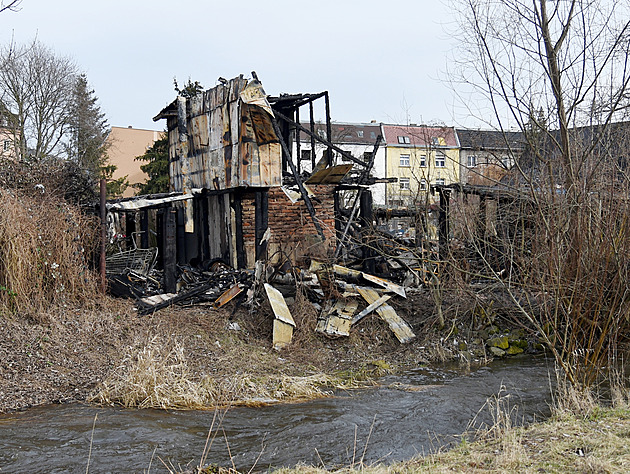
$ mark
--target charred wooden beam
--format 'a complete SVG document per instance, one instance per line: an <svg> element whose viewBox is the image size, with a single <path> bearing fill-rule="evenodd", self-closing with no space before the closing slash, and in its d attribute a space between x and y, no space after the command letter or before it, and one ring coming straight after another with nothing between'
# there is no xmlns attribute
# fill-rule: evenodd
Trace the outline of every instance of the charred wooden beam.
<svg viewBox="0 0 630 474"><path fill-rule="evenodd" d="M327 141L332 144L332 131L330 111L330 104L329 95L327 91L325 93L325 103L326 125L326 129ZM332 157L333 157L332 149L329 145L327 150L330 162L329 162L331 166L333 163Z"/></svg>
<svg viewBox="0 0 630 474"><path fill-rule="evenodd" d="M315 227L322 240L325 241L325 236L316 216L315 210L300 177L295 168L295 166L291 157L291 153L283 137L277 119L272 116L271 119L273 127L283 150L289 158L287 161L289 165L294 178L297 184L308 211ZM282 114L276 112L277 116ZM287 118L288 121L294 122Z"/></svg>
<svg viewBox="0 0 630 474"><path fill-rule="evenodd" d="M243 236L242 201L242 193L235 193L233 203L233 207L235 214L236 251L236 255L237 269L242 269L247 267L247 262Z"/></svg>
<svg viewBox="0 0 630 474"><path fill-rule="evenodd" d="M140 212L140 216L141 242L140 247L144 249L149 248L149 220L148 211L149 210L145 209Z"/></svg>
<svg viewBox="0 0 630 474"><path fill-rule="evenodd" d="M166 210L164 218L164 254L163 258L164 272L164 288L166 292L173 293L176 291L177 270L177 209L171 209Z"/></svg>
<svg viewBox="0 0 630 474"><path fill-rule="evenodd" d="M314 120L314 110L312 102L309 103L310 125L310 130L311 136L310 134L311 144L311 154L312 170L314 170L316 165L316 156L315 143Z"/></svg>
<svg viewBox="0 0 630 474"><path fill-rule="evenodd" d="M256 191L255 196L255 256L256 260L263 258L267 247L267 242L263 243L261 242L268 227L268 194L266 189L261 191Z"/></svg>
<svg viewBox="0 0 630 474"><path fill-rule="evenodd" d="M297 169L297 173L300 174L301 172L301 141L299 136L301 132L296 128L294 128L295 137L296 143L296 153ZM300 117L299 108L297 108L295 112L295 119L297 123L300 123Z"/></svg>
<svg viewBox="0 0 630 474"><path fill-rule="evenodd" d="M287 102L290 102L292 107L296 108L308 104L312 104L314 101L324 97L327 92L323 92L315 94L286 94L276 97L272 96L268 98L269 103L272 104Z"/></svg>

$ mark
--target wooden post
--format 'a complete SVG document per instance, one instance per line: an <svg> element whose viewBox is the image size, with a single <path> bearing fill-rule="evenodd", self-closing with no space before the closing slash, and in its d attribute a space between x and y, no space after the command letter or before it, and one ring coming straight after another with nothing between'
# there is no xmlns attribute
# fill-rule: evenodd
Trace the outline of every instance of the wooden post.
<svg viewBox="0 0 630 474"><path fill-rule="evenodd" d="M185 210L180 207L171 210L175 211L176 221L175 228L176 226L176 262L180 264L186 264L187 262L186 234L185 230L186 220L186 214ZM193 203L188 203L191 205Z"/></svg>
<svg viewBox="0 0 630 474"><path fill-rule="evenodd" d="M165 210L164 229L164 288L166 292L172 293L176 292L176 282L177 246L177 209L170 208Z"/></svg>
<svg viewBox="0 0 630 474"><path fill-rule="evenodd" d="M314 114L313 101L309 102L310 126L311 136L310 134L311 146L311 170L314 170L316 165L316 158L315 141L314 118Z"/></svg>
<svg viewBox="0 0 630 474"><path fill-rule="evenodd" d="M200 260L203 261L210 259L210 247L208 239L209 233L209 197L203 193L199 199L198 207L195 211L197 218L200 220L199 225L196 230L199 240L199 250Z"/></svg>
<svg viewBox="0 0 630 474"><path fill-rule="evenodd" d="M136 247L135 243L136 223L135 219L136 215L134 211L125 213L125 224L126 236L125 241L127 250L131 250Z"/></svg>
<svg viewBox="0 0 630 474"><path fill-rule="evenodd" d="M268 198L267 189L256 191L255 198L255 234L256 238L255 247L256 251L255 256L256 261L264 257L265 252L267 245L265 244L261 246L260 242L266 232L268 225Z"/></svg>
<svg viewBox="0 0 630 474"><path fill-rule="evenodd" d="M338 243L341 238L343 230L342 222L341 207L341 200L338 189L335 189L333 194L334 198L334 207L335 229L335 234L336 240Z"/></svg>
<svg viewBox="0 0 630 474"><path fill-rule="evenodd" d="M448 252L449 226L449 215L450 195L450 191L443 188L439 188L438 191L440 199L439 222L439 246L440 260L446 260Z"/></svg>
<svg viewBox="0 0 630 474"><path fill-rule="evenodd" d="M107 227L106 220L107 216L106 203L106 179L100 179L100 209L101 231L100 265L100 288L103 293L107 290L106 270L106 255L107 233Z"/></svg>
<svg viewBox="0 0 630 474"><path fill-rule="evenodd" d="M324 94L325 102L326 124L326 132L327 140L330 144L332 141L332 132L330 110L330 103L328 91L325 91ZM333 164L333 150L329 147L327 150L329 162L329 165L332 166Z"/></svg>
<svg viewBox="0 0 630 474"><path fill-rule="evenodd" d="M366 190L361 194L360 201L360 210L362 233L362 246L363 268L365 272L373 274L375 271L375 259L374 261L375 252L371 245L373 245L366 242L373 225L373 201L371 191Z"/></svg>
<svg viewBox="0 0 630 474"><path fill-rule="evenodd" d="M149 224L148 209L145 209L140 212L140 219L141 237L140 241L141 241L140 247L144 249L148 249L150 245L149 244Z"/></svg>
<svg viewBox="0 0 630 474"><path fill-rule="evenodd" d="M242 208L242 194L238 192L234 194L233 208L235 213L235 228L234 230L236 234L236 249L237 269L243 269L247 267L247 259L244 246L243 231Z"/></svg>

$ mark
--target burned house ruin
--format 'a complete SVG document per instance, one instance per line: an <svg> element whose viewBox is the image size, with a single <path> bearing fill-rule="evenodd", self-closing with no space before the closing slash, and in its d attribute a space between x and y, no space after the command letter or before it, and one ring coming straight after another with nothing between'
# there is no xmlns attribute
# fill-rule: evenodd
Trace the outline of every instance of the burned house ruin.
<svg viewBox="0 0 630 474"><path fill-rule="evenodd" d="M330 137L330 110L328 93L267 96L255 74L251 80L240 76L188 97L180 96L158 113L154 120L166 119L169 147L170 194L138 197L108 203L108 211L115 216L114 221L124 223L128 247L142 249L157 246L158 265L164 269L164 290L175 291L176 265L197 264L219 260L236 269L252 269L259 258L281 264L285 262L300 263L312 257L327 258L340 255L351 236L366 230L372 222L372 204L369 186L376 180L370 175L374 159L359 159L335 146ZM291 152L298 133L308 134L313 142L325 146L328 151L318 163L313 163L313 173L304 172ZM327 136L314 132L313 103L319 100L325 101ZM355 195L352 204L347 210L341 208L339 192L349 190ZM333 149L351 163L336 166L332 161ZM366 271L370 269L370 249L361 249ZM310 127L300 120L300 109L308 109ZM379 136L374 145L375 152L380 142Z"/></svg>

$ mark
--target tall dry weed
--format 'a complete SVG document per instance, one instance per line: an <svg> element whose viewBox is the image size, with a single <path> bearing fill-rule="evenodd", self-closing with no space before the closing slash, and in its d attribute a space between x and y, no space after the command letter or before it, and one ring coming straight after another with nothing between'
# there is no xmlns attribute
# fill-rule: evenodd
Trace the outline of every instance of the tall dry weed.
<svg viewBox="0 0 630 474"><path fill-rule="evenodd" d="M95 276L88 266L90 256L98 231L97 222L81 213L79 209L62 200L36 190L30 193L0 189L0 312L5 313L16 313L35 316L59 305L89 302L95 299L97 289Z"/></svg>
<svg viewBox="0 0 630 474"><path fill-rule="evenodd" d="M153 337L139 347L132 347L91 398L95 402L107 405L121 405L127 407L173 409L198 409L239 405L259 405L276 401L319 398L328 395L321 387L328 387L336 384L332 377L321 374L314 374L306 376L290 376L282 374L256 375L245 371L211 375L197 369L189 361L189 354L183 342L175 338Z"/></svg>

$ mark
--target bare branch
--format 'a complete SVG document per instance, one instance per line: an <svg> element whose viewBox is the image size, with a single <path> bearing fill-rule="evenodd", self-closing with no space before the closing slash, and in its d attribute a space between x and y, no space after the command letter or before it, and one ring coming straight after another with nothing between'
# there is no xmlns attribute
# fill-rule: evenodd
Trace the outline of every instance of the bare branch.
<svg viewBox="0 0 630 474"><path fill-rule="evenodd" d="M4 12L5 11L11 11L15 12L20 10L19 5L21 4L22 0L13 0L8 2L2 1L0 3L0 13Z"/></svg>

